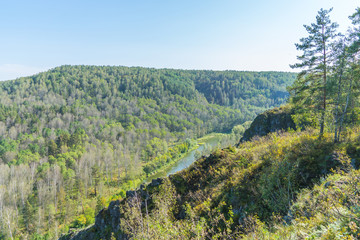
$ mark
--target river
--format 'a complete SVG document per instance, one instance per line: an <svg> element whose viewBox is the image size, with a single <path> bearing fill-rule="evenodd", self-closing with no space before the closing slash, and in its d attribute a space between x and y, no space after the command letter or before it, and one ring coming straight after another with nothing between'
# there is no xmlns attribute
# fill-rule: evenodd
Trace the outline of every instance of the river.
<svg viewBox="0 0 360 240"><path fill-rule="evenodd" d="M225 134L215 134L208 136L205 138L199 140L198 142L198 146L197 148L186 153L185 153L183 157L181 158L175 163L161 171L153 175L152 175L145 180L144 183L148 183L152 181L151 180L168 176L184 169L188 167L194 162L197 160L198 154L196 154L196 152L200 152L201 153L205 148L209 148L213 151L218 146Z"/></svg>

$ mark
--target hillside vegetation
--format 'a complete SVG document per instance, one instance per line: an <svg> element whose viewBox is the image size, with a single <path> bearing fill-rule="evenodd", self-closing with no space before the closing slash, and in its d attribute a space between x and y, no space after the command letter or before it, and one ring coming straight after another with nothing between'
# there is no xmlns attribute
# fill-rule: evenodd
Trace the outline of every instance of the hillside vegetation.
<svg viewBox="0 0 360 240"><path fill-rule="evenodd" d="M300 39L296 46L301 52L297 63L291 66L302 70L294 83L289 89L290 98L287 106L270 110L257 116L238 145L216 150L209 157L202 157L187 169L163 179L158 179L135 191L128 191L125 198L112 202L96 216L95 224L84 230L67 234L62 239L195 239L360 239L360 180L359 176L360 156L360 16L360 7L350 18L353 24L346 34L338 34L337 29L338 25L331 21L329 14L332 10L320 9L314 23L304 26L309 36Z"/></svg>
<svg viewBox="0 0 360 240"><path fill-rule="evenodd" d="M359 231L359 180L357 167L360 163L360 130L356 129L346 133L342 143L334 143L331 134L325 134L322 139L318 138L319 131L310 130L274 133L250 142L241 143L237 148L231 147L216 151L208 157L200 159L187 169L171 176L167 179L155 181L151 184L142 188L136 192L128 192L126 201L115 202L97 216L97 224L80 234L70 235L62 239L108 239L112 236L118 239L198 239L235 239L239 238L252 239L304 239L308 237L330 239L335 236L353 236L355 240ZM118 211L119 215L112 215L114 211Z"/></svg>
<svg viewBox="0 0 360 240"><path fill-rule="evenodd" d="M99 210L106 206L110 199L124 197L126 190L135 187L147 176L170 164L195 145L194 139L213 132L231 132L233 127L251 119L265 109L284 103L288 95L285 90L295 79L296 74L275 72L193 71L162 69L151 69L135 67L62 66L33 76L0 83L0 219L0 238L38 238L53 239L69 229L83 227L93 223L95 216ZM238 139L245 128L239 126L232 132L231 139Z"/></svg>

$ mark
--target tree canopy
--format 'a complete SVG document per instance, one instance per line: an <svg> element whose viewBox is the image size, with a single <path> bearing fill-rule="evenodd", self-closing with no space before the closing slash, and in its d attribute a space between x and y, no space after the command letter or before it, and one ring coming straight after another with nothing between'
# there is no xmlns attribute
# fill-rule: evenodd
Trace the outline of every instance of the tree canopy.
<svg viewBox="0 0 360 240"><path fill-rule="evenodd" d="M252 119L261 111L284 103L287 98L286 87L292 83L296 75L292 73L270 72L194 71L132 67L87 66L62 66L33 76L0 83L0 215L4 220L0 222L0 230L3 235L24 238L33 236L48 234L48 239L58 237L61 232L67 232L69 227L82 227L93 223L95 214L112 198L124 197L125 191L135 186L147 176L170 164L195 145L193 140L211 132L230 132L233 127Z"/></svg>

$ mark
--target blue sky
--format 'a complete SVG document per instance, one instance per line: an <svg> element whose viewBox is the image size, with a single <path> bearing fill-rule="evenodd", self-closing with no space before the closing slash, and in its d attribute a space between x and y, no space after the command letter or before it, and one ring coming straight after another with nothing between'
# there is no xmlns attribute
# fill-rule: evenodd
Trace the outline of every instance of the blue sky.
<svg viewBox="0 0 360 240"><path fill-rule="evenodd" d="M191 0L167 0L97 1L88 0L36 1L1 0L0 5L0 80L6 80L29 75L65 64L117 65L163 68L264 71L270 70L279 71L290 71L289 64L296 62L297 53L294 44L307 35L302 25L313 23L318 9L334 7L331 20L338 22L344 31L351 24L347 17L353 13L360 4L359 0L303 0L299 1L279 0Z"/></svg>

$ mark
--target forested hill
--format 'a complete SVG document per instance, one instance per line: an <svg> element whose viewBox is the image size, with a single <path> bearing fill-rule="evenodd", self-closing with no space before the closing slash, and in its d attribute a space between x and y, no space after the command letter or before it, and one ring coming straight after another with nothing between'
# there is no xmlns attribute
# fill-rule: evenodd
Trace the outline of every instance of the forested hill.
<svg viewBox="0 0 360 240"><path fill-rule="evenodd" d="M33 76L0 83L0 217L0 238L27 237L47 234L51 238L58 237L60 233L68 231L68 227L81 227L91 224L97 211L106 205L107 198L113 194L123 195L125 190L131 188L142 179L168 164L191 147L193 139L215 131L229 131L236 125L252 119L261 111L285 103L287 96L286 87L294 81L296 75L291 73L265 72L206 71L94 66L62 66Z"/></svg>
<svg viewBox="0 0 360 240"><path fill-rule="evenodd" d="M288 95L286 88L296 79L296 74L292 73L278 72L255 72L221 71L157 69L135 67L81 66L62 66L40 74L27 78L21 78L14 81L2 82L2 90L6 90L8 94L21 93L21 86L31 87L27 93L29 95L37 94L40 91L44 90L45 85L47 90L65 97L71 96L73 98L82 97L86 95L93 97L103 96L110 97L119 96L126 99L132 99L136 97L140 97L156 99L170 95L179 95L190 100L199 96L195 92L202 93L209 102L225 106L234 106L234 108L248 107L250 105L256 106L262 108L270 108L284 102Z"/></svg>
<svg viewBox="0 0 360 240"><path fill-rule="evenodd" d="M210 103L214 103L225 106L231 106L238 109L245 108L250 105L262 108L268 108L271 106L276 106L282 104L288 96L288 93L285 86L289 86L295 79L296 75L292 73L276 72L244 72L228 71L224 72L204 71L200 71L194 81L196 89L203 94Z"/></svg>
<svg viewBox="0 0 360 240"><path fill-rule="evenodd" d="M265 110L284 103L287 97L286 87L294 81L296 74L275 72L193 71L162 69L153 69L134 67L63 66L34 76L0 83L0 120L7 123L6 129L21 123L22 128L14 128L8 133L14 140L20 132L26 133L42 132L44 128L51 129L66 129L72 131L79 127L85 129L87 134L92 134L88 128L90 124L81 120L97 121L102 118L102 122L96 125L104 125L108 123L121 123L121 128L129 129L159 129L171 132L183 133L188 132L186 137L201 136L208 132L229 130L235 125L254 118L256 114ZM120 130L114 131L117 135Z"/></svg>

